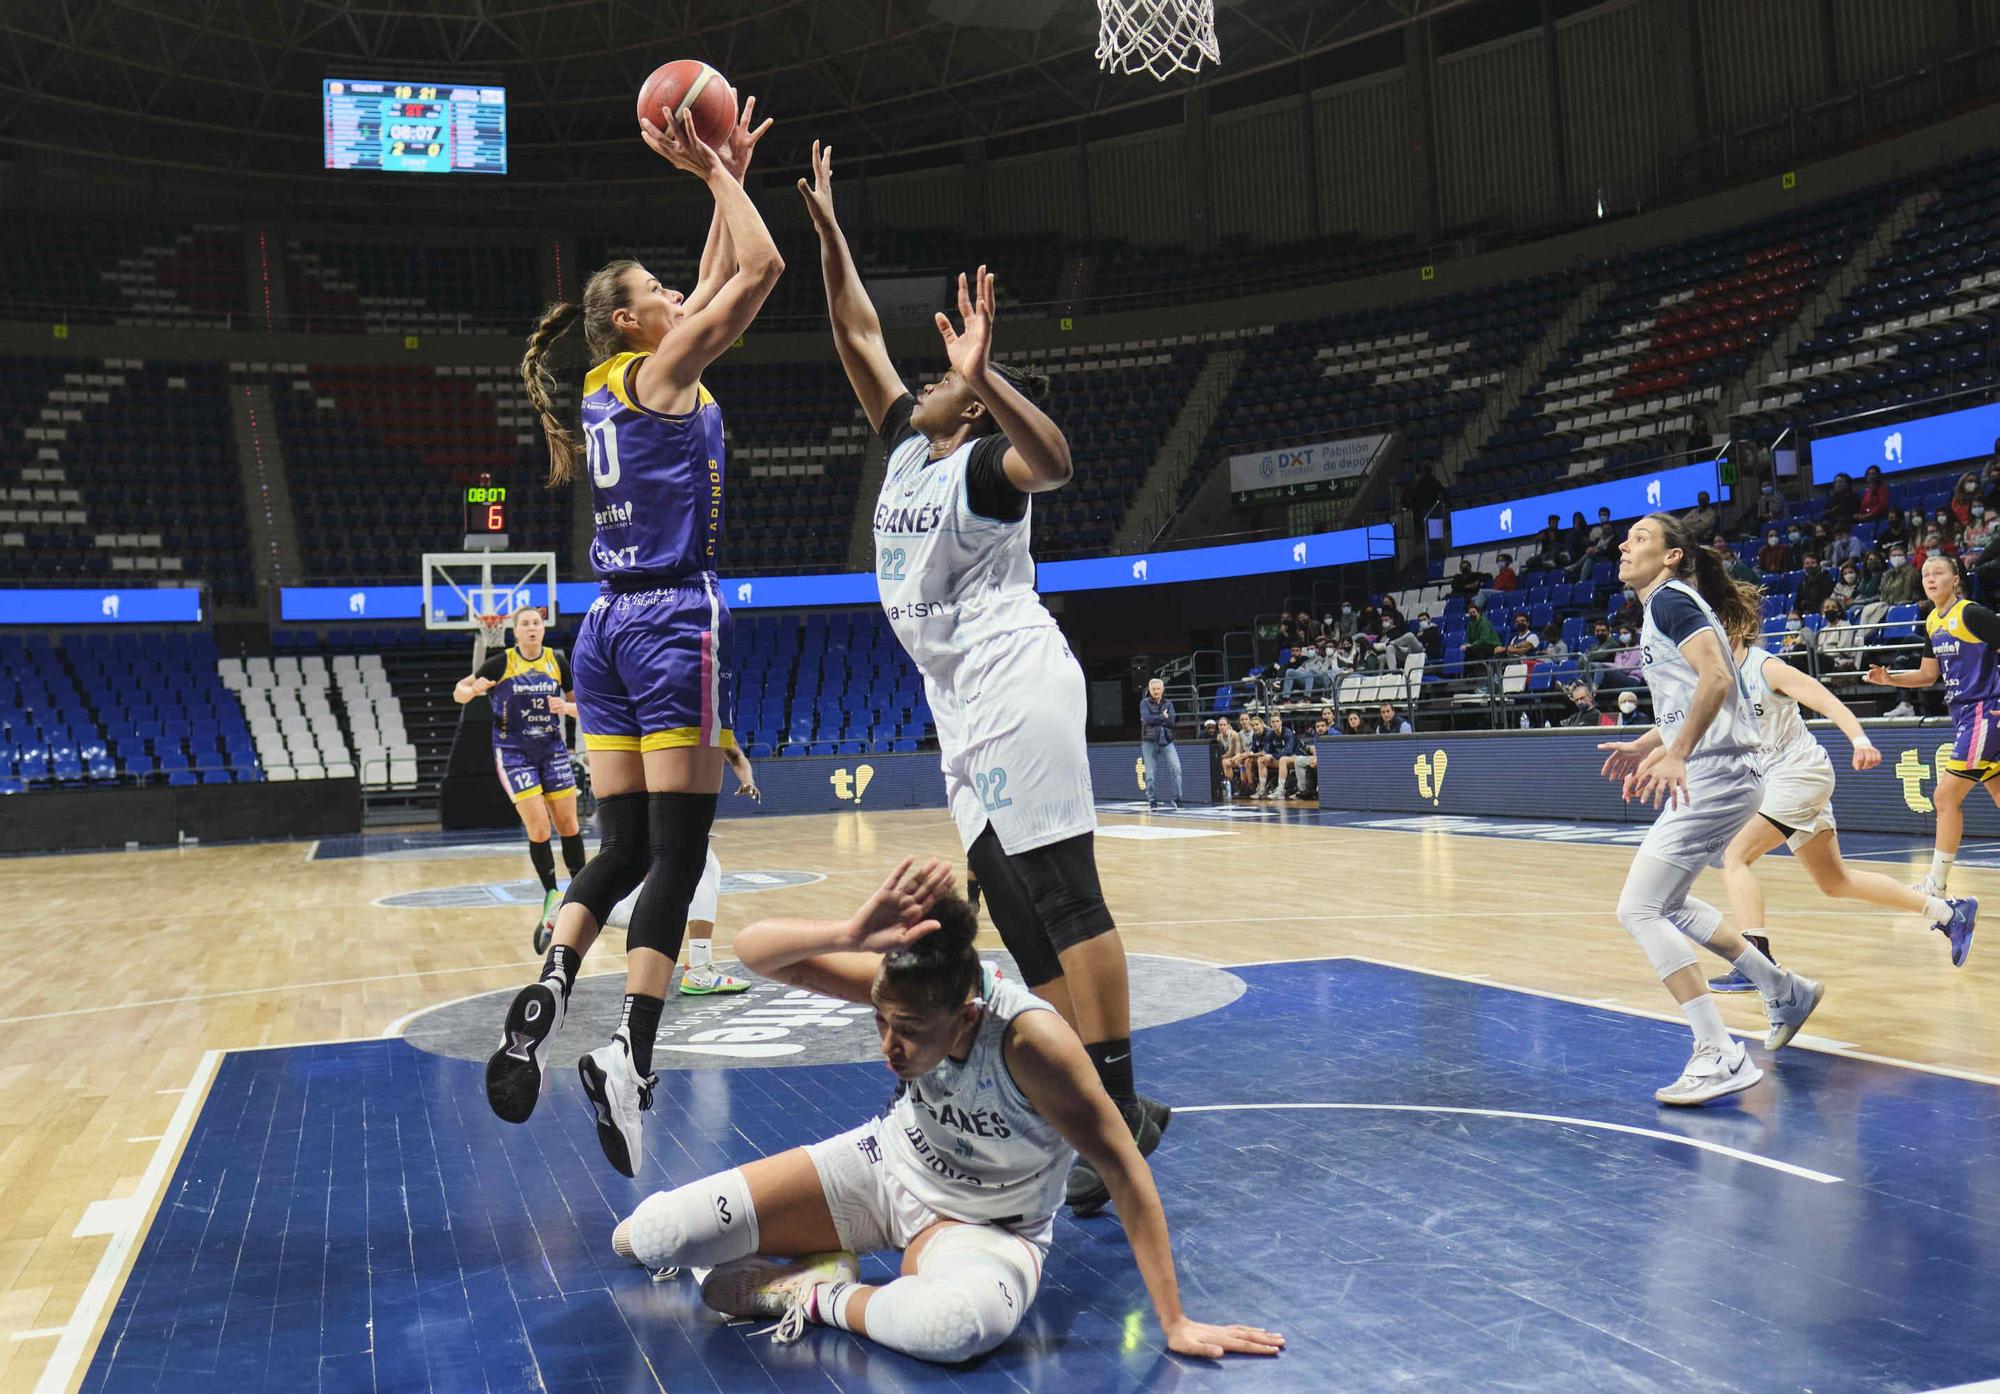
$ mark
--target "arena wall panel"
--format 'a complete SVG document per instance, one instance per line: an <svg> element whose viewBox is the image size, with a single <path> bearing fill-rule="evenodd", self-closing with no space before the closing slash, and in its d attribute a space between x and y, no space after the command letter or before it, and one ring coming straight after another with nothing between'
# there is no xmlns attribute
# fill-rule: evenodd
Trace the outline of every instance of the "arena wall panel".
<svg viewBox="0 0 2000 1394"><path fill-rule="evenodd" d="M1687 37L1684 26L1659 24L1659 7L1632 0L1625 4L1580 16L1559 26L1558 49L1569 182L1568 204L1577 211L1592 207L1600 190L1611 209L1627 208L1648 197L1659 184L1659 170L1669 151L1691 144L1693 133L1691 97L1687 89Z"/></svg>
<svg viewBox="0 0 2000 1394"><path fill-rule="evenodd" d="M123 847L130 843L148 847L175 846L185 837L202 841L263 840L359 833L362 826L360 785L353 779L198 786L160 786L90 790L56 790L9 797L0 808L0 854Z"/></svg>
<svg viewBox="0 0 2000 1394"><path fill-rule="evenodd" d="M963 196L964 180L961 167L906 172L868 180L869 226L903 228L958 227L964 214Z"/></svg>
<svg viewBox="0 0 2000 1394"><path fill-rule="evenodd" d="M1730 130L1774 118L1795 107L1814 104L1832 95L1824 81L1823 36L1820 0L1766 0L1758 4L1745 4L1740 0L1699 0L1703 68L1712 130Z"/></svg>
<svg viewBox="0 0 2000 1394"><path fill-rule="evenodd" d="M1518 227L1550 222L1557 206L1543 39L1537 31L1464 50L1437 60L1434 94L1441 212L1444 228L1469 227L1498 217Z"/></svg>
<svg viewBox="0 0 2000 1394"><path fill-rule="evenodd" d="M1182 129L1175 127L1163 132L1150 132L1091 145L1090 185L1092 230L1098 238L1124 238L1145 246L1185 246L1189 233L1187 185Z"/></svg>
<svg viewBox="0 0 2000 1394"><path fill-rule="evenodd" d="M1088 233L1079 191L1076 153L1073 148L991 161L987 168L988 226L994 233L1045 233L1053 230L1067 237L1082 238Z"/></svg>
<svg viewBox="0 0 2000 1394"><path fill-rule="evenodd" d="M1638 729L1591 728L1325 739L1319 741L1321 808L1345 811L1648 824L1657 814L1650 806L1623 803L1618 788L1602 777L1600 742L1642 734ZM1837 775L1834 809L1839 826L1847 830L1929 836L1935 827L1930 797L1953 735L1948 722L1864 722L1883 757L1881 767L1863 774L1851 771L1851 749L1838 731L1817 723L1814 732L1833 760ZM1983 795L1966 804L1970 836L1993 836L1999 821Z"/></svg>
<svg viewBox="0 0 2000 1394"><path fill-rule="evenodd" d="M1878 0L1833 0L1834 31L1841 83L1844 88L1909 74L1954 50L1953 5L1883 4Z"/></svg>
<svg viewBox="0 0 2000 1394"><path fill-rule="evenodd" d="M1320 90L1313 95L1318 169L1323 225L1329 233L1348 231L1370 240L1414 235L1418 225L1417 178L1411 152L1404 73L1397 71Z"/></svg>
<svg viewBox="0 0 2000 1394"><path fill-rule="evenodd" d="M1315 195L1304 179L1304 134L1299 99L1295 98L1232 112L1214 119L1211 126L1214 229L1219 237L1241 236L1266 241L1295 241L1311 237L1311 200Z"/></svg>

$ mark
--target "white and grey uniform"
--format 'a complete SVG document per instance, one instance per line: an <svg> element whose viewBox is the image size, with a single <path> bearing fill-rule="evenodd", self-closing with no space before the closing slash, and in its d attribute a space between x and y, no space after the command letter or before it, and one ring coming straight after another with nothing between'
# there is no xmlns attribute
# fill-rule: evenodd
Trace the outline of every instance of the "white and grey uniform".
<svg viewBox="0 0 2000 1394"><path fill-rule="evenodd" d="M1774 689L1765 678L1765 666L1775 658L1767 649L1751 647L1740 665L1745 685L1760 726L1764 794L1759 813L1788 831L1787 845L1795 851L1821 833L1836 828L1831 803L1835 782L1834 770L1827 752L1806 728L1798 701Z"/></svg>
<svg viewBox="0 0 2000 1394"><path fill-rule="evenodd" d="M1734 692L1713 718L1687 762L1688 799L1662 810L1641 845L1641 853L1690 871L1714 864L1740 828L1757 812L1764 796L1758 761L1760 732L1740 670L1735 672ZM1704 627L1714 634L1725 662L1734 653L1720 621L1694 588L1676 579L1658 586L1646 599L1641 639L1643 669L1663 741L1671 746L1692 704L1700 677L1681 647Z"/></svg>
<svg viewBox="0 0 2000 1394"><path fill-rule="evenodd" d="M923 676L939 739L948 805L966 849L990 822L1004 851L1014 855L1095 830L1096 820L1084 730L1086 691L1083 672L1035 591L1028 497L1018 494L1019 517L995 517L977 511L969 487L969 472L995 470L1008 441L994 434L968 443L942 459L930 460L928 439L909 425L914 400L906 395L890 407L880 427L888 458L873 522L879 597L893 630Z"/></svg>
<svg viewBox="0 0 2000 1394"><path fill-rule="evenodd" d="M1003 1056L1010 1023L1026 1012L1054 1010L1019 984L997 978L989 967L984 974L982 1018L965 1061L947 1058L927 1074L902 1085L885 1116L809 1147L842 1248L858 1253L905 1248L921 1232L941 1219L990 1224L1021 1239L1033 1251L1037 1276L1075 1154L1054 1126L1040 1116L1015 1084Z"/></svg>
<svg viewBox="0 0 2000 1394"><path fill-rule="evenodd" d="M711 840L707 850L704 871L690 902L686 917L688 921L713 924L716 918L722 869ZM634 908L644 889L644 882L616 904L607 917L606 926L629 929Z"/></svg>

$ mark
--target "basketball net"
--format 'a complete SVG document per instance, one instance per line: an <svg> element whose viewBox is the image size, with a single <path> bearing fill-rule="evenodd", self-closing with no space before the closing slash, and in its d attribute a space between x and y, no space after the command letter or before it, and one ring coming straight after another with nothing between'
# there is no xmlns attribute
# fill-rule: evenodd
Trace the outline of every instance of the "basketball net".
<svg viewBox="0 0 2000 1394"><path fill-rule="evenodd" d="M496 614L481 614L475 637L472 669L475 673L485 662L492 650L505 648L505 633L508 616Z"/></svg>
<svg viewBox="0 0 2000 1394"><path fill-rule="evenodd" d="M1176 72L1197 72L1203 60L1220 62L1215 30L1214 0L1099 0L1100 28L1096 54L1101 70L1133 75L1146 71L1162 82Z"/></svg>

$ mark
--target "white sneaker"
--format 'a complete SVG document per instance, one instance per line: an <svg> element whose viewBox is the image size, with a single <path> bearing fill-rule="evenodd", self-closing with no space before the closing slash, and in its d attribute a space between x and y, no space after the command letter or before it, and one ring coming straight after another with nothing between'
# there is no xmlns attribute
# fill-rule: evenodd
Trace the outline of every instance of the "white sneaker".
<svg viewBox="0 0 2000 1394"><path fill-rule="evenodd" d="M701 1282L701 1300L711 1309L734 1318L780 1318L817 1283L855 1282L858 1278L858 1260L848 1251L832 1251L789 1260L754 1256L719 1265Z"/></svg>
<svg viewBox="0 0 2000 1394"><path fill-rule="evenodd" d="M751 982L720 972L712 963L698 967L692 965L683 970L678 989L682 995L734 994L748 991Z"/></svg>
<svg viewBox="0 0 2000 1394"><path fill-rule="evenodd" d="M1765 998L1765 1005L1771 1026L1765 1041L1766 1050L1774 1052L1789 1043L1818 1006L1825 993L1825 985L1788 970L1786 990L1776 998Z"/></svg>
<svg viewBox="0 0 2000 1394"><path fill-rule="evenodd" d="M1887 718L1910 717L1915 715L1914 709L1911 703L1906 699L1881 714Z"/></svg>
<svg viewBox="0 0 2000 1394"><path fill-rule="evenodd" d="M632 1067L629 1043L619 1035L608 1044L579 1058L578 1072L597 1127L600 1143L608 1160L622 1175L633 1177L643 1159L642 1113L650 1109L655 1076L640 1078Z"/></svg>
<svg viewBox="0 0 2000 1394"><path fill-rule="evenodd" d="M1655 1091L1658 1103L1673 1106L1696 1106L1751 1087L1762 1079L1763 1073L1750 1059L1745 1046L1732 1040L1728 1052L1714 1045L1697 1045L1681 1076L1674 1083Z"/></svg>

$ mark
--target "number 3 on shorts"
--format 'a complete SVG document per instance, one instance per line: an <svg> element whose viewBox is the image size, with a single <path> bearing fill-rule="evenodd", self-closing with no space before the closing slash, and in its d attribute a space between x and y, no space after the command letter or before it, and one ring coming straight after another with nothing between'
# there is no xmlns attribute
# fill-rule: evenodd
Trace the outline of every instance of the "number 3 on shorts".
<svg viewBox="0 0 2000 1394"><path fill-rule="evenodd" d="M989 771L975 774L974 779L977 796L986 811L993 812L1012 806L1012 799L1002 795L1007 779L1007 772L1000 766Z"/></svg>

